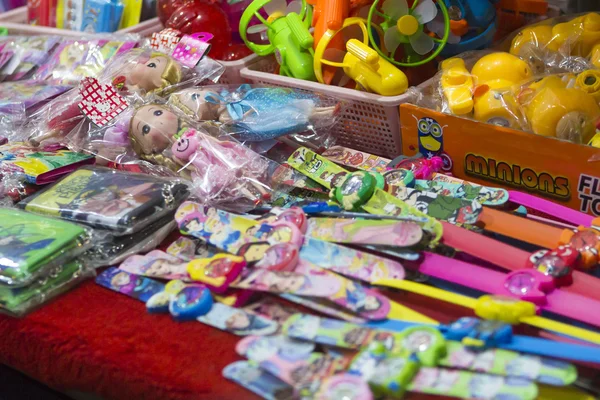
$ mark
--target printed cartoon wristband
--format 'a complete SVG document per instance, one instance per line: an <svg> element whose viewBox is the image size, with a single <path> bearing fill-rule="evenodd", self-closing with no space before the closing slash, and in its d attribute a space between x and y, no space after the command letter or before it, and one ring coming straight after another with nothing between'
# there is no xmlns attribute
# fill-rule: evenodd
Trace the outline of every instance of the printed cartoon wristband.
<svg viewBox="0 0 600 400"><path fill-rule="evenodd" d="M492 294L514 297L524 301L535 303L543 309L596 326L600 326L600 315L594 315L588 311L600 307L600 302L572 293L563 292L554 288L553 278L542 274L534 270L517 271L507 275L488 269L457 260L447 258L436 254L425 252L423 260L419 266L419 272L454 283Z"/></svg>
<svg viewBox="0 0 600 400"><path fill-rule="evenodd" d="M532 254L488 237L453 225L446 222L442 222L444 230L443 239L444 244L464 252L510 271L517 271L526 269L531 267L529 260ZM560 286L561 290L600 301L600 279L576 270L571 271L571 272L572 283L570 285Z"/></svg>
<svg viewBox="0 0 600 400"><path fill-rule="evenodd" d="M562 229L557 228L534 221L512 215L508 213L495 210L488 207L483 207L483 210L479 216L479 223L485 229L492 232L517 239L532 244L551 249L555 247L559 244L563 231Z"/></svg>
<svg viewBox="0 0 600 400"><path fill-rule="evenodd" d="M494 345L499 348L543 356L567 359L584 362L600 363L600 348L595 346L590 346L571 343L558 342L534 337L530 337L522 335L512 335L510 341L506 342L498 342ZM372 328L400 332L411 327L422 325L417 323L394 319L389 319L384 321L368 321L365 325ZM447 340L451 338L446 336Z"/></svg>

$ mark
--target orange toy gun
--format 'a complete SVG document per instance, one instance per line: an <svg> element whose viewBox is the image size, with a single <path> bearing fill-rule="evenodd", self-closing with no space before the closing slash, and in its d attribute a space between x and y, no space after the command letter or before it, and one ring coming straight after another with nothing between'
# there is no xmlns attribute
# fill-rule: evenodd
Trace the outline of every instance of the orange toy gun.
<svg viewBox="0 0 600 400"><path fill-rule="evenodd" d="M371 0L307 0L308 4L313 5L313 18L312 25L314 28L314 48L316 48L323 35L329 30L337 31L341 29L345 19L349 18L351 13L358 12L362 7L371 3ZM346 50L344 34L337 34L331 41L328 47L342 51ZM325 84L330 84L335 76L336 68L325 66L323 72L323 79Z"/></svg>

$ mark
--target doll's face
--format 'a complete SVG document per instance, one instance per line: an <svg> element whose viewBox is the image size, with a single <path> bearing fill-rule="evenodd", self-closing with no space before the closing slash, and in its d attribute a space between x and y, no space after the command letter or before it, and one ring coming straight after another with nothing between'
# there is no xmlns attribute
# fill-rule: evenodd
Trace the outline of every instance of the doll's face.
<svg viewBox="0 0 600 400"><path fill-rule="evenodd" d="M178 120L177 116L165 108L158 105L151 104L139 108L132 118L129 135L140 145L143 154L159 153L166 149L172 141L173 136L178 132Z"/></svg>
<svg viewBox="0 0 600 400"><path fill-rule="evenodd" d="M195 89L187 89L175 95L181 104L186 108L185 112L191 111L192 117L197 120L218 120L218 105L207 102L205 99L206 94L211 93L210 91Z"/></svg>
<svg viewBox="0 0 600 400"><path fill-rule="evenodd" d="M133 69L129 75L129 80L131 84L147 91L151 91L160 88L163 83L162 77L170 61L167 56L156 56L151 58L146 63L139 63L134 66Z"/></svg>

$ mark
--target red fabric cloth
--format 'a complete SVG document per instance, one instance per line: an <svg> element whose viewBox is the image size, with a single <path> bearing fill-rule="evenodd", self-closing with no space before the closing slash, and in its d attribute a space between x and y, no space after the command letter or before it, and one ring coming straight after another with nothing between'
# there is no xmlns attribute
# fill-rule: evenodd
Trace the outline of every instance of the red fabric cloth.
<svg viewBox="0 0 600 400"><path fill-rule="evenodd" d="M234 349L239 338L200 323L177 323L169 315L148 315L143 303L96 285L93 281L88 281L72 291L58 298L21 320L0 315L0 362L23 372L33 378L61 391L73 390L98 394L107 399L126 400L136 399L153 400L208 399L212 400L255 399L251 393L221 377L221 371L226 365L238 359ZM404 304L445 322L464 314L466 310L437 302L437 307L431 308L431 301L420 296L403 293L395 297ZM424 395L416 395L412 398L425 399Z"/></svg>
<svg viewBox="0 0 600 400"><path fill-rule="evenodd" d="M250 393L223 378L220 373L226 365L240 358L233 351L238 338L199 323L177 323L167 315L149 315L143 303L108 290L90 281L21 320L0 316L0 362L23 372L35 379L61 391L73 390L98 394L107 399L143 399L147 400L186 399L254 399Z"/></svg>

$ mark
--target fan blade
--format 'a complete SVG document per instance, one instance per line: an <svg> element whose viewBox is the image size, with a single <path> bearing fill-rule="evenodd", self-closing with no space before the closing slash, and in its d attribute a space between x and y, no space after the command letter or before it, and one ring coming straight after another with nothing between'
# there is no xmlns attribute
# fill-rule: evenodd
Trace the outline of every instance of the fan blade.
<svg viewBox="0 0 600 400"><path fill-rule="evenodd" d="M334 48L327 48L324 52L323 56L323 60L339 63L342 63L346 54L346 52L342 50Z"/></svg>
<svg viewBox="0 0 600 400"><path fill-rule="evenodd" d="M286 13L287 4L286 0L271 0L271 1L266 4L265 3L264 9L267 13L270 16L277 12L284 14Z"/></svg>
<svg viewBox="0 0 600 400"><path fill-rule="evenodd" d="M343 29L343 37L345 42L347 42L351 39L356 39L360 41L362 41L364 36L362 31L359 25L353 24L354 25L350 25Z"/></svg>
<svg viewBox="0 0 600 400"><path fill-rule="evenodd" d="M262 24L256 24L258 25L254 25L247 28L247 34L252 34L259 33L267 31L268 27L266 25Z"/></svg>
<svg viewBox="0 0 600 400"><path fill-rule="evenodd" d="M434 42L432 38L428 35L422 32L416 34L409 37L409 41L413 49L416 53L420 55L424 55L430 52L434 47Z"/></svg>
<svg viewBox="0 0 600 400"><path fill-rule="evenodd" d="M382 10L386 15L394 20L396 20L403 16L408 14L408 6L406 0L385 0L382 6Z"/></svg>
<svg viewBox="0 0 600 400"><path fill-rule="evenodd" d="M436 16L438 11L436 6L432 0L422 0L424 1L419 1L419 3L415 9L414 14L417 18L420 24L425 24L433 20Z"/></svg>
<svg viewBox="0 0 600 400"><path fill-rule="evenodd" d="M457 44L461 42L461 37L450 32L447 43L450 44ZM443 37L443 33L442 36L440 37Z"/></svg>
<svg viewBox="0 0 600 400"><path fill-rule="evenodd" d="M438 18L437 18L430 22L426 25L428 30L433 33L440 38L443 38L445 29L445 25L443 21Z"/></svg>
<svg viewBox="0 0 600 400"><path fill-rule="evenodd" d="M346 75L341 69L342 74L337 82L337 86L344 87L350 83L351 79L351 78ZM337 75L335 79L337 80Z"/></svg>
<svg viewBox="0 0 600 400"><path fill-rule="evenodd" d="M397 48L402 42L402 37L395 25L385 31L384 38L384 43L386 48L392 57L395 53Z"/></svg>
<svg viewBox="0 0 600 400"><path fill-rule="evenodd" d="M288 14L291 12L296 12L294 13L300 14L300 13L302 9L302 2L296 0L291 2L287 5L286 12L284 13Z"/></svg>

